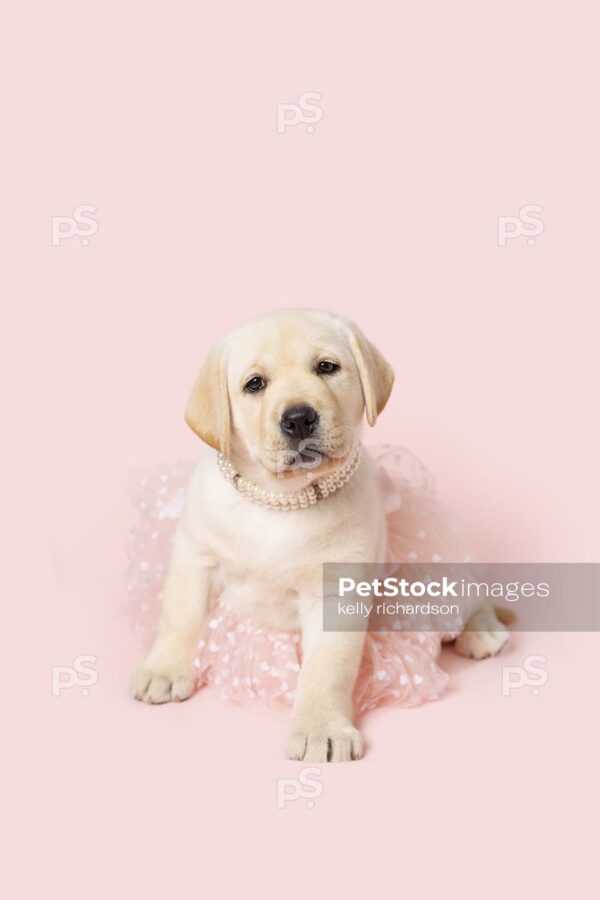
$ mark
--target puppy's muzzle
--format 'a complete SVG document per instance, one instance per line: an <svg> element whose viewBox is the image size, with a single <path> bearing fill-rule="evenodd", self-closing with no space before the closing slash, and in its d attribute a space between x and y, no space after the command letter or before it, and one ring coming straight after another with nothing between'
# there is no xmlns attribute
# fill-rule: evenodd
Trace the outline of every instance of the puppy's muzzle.
<svg viewBox="0 0 600 900"><path fill-rule="evenodd" d="M285 410L281 416L280 427L283 434L289 439L296 442L304 440L312 435L318 424L319 420L319 416L316 410L308 405L296 405Z"/></svg>

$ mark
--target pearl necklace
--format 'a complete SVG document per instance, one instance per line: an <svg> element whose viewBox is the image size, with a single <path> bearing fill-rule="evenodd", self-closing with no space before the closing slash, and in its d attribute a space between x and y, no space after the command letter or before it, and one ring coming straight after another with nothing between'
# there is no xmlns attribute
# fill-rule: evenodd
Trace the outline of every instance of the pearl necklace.
<svg viewBox="0 0 600 900"><path fill-rule="evenodd" d="M305 509L341 489L354 475L361 461L361 447L359 443L350 458L343 466L319 480L314 482L302 490L294 493L274 492L261 488L241 477L230 462L222 453L218 453L218 465L224 477L233 484L238 491L253 502L273 510L290 510Z"/></svg>

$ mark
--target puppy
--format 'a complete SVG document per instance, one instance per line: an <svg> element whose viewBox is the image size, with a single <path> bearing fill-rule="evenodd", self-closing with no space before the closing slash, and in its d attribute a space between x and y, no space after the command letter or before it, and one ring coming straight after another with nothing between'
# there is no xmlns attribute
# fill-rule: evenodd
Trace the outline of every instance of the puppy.
<svg viewBox="0 0 600 900"><path fill-rule="evenodd" d="M384 560L386 540L385 521L372 464L366 454L360 455L359 434L363 414L372 427L388 401L395 377L389 364L352 322L321 310L285 310L268 314L240 328L211 351L193 387L186 411L187 424L214 450L205 454L195 471L174 541L156 642L133 678L133 696L151 703L186 700L195 687L194 654L212 605L218 595L241 615L281 630L301 629L303 663L299 678L287 753L291 758L315 762L355 760L362 755L362 739L353 721L352 693L361 660L364 632L324 632L322 625L322 567L325 562L371 563ZM460 637L458 650L466 655L485 656L499 651L507 636L491 609L481 611L481 632L476 623Z"/></svg>

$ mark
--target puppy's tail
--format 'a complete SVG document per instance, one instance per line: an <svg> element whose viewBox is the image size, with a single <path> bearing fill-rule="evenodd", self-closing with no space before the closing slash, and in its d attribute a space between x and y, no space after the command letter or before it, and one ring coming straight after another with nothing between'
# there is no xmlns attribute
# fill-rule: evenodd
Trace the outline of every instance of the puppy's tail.
<svg viewBox="0 0 600 900"><path fill-rule="evenodd" d="M505 606L494 606L495 613L499 621L504 625L509 626L515 623L518 618L515 611Z"/></svg>

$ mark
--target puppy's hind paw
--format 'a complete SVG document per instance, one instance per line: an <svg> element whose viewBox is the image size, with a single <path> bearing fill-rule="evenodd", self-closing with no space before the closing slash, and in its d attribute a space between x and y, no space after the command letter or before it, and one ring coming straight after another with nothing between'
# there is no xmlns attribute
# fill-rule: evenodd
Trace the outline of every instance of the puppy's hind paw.
<svg viewBox="0 0 600 900"><path fill-rule="evenodd" d="M454 645L456 652L465 657L481 660L493 656L499 653L507 642L509 636L508 632L500 627L500 629L495 631L465 631L457 638Z"/></svg>
<svg viewBox="0 0 600 900"><path fill-rule="evenodd" d="M476 659L483 659L498 654L508 641L509 633L497 616L496 610L489 606L484 606L469 619L465 630L457 639L454 645L456 651L463 656Z"/></svg>

